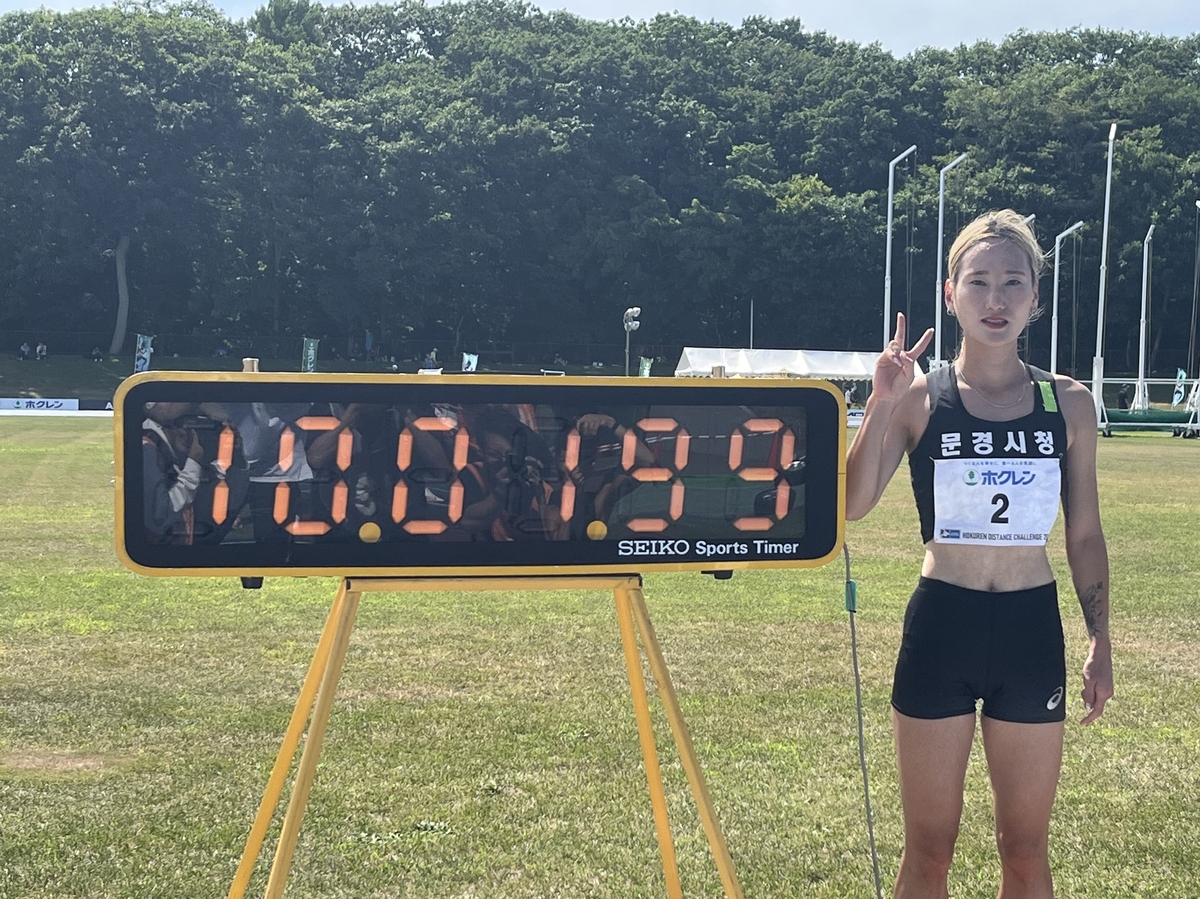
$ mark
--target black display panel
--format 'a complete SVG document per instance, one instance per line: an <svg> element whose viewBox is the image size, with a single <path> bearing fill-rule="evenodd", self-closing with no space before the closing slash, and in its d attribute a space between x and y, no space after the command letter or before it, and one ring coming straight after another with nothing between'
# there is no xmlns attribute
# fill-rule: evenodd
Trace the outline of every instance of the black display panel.
<svg viewBox="0 0 1200 899"><path fill-rule="evenodd" d="M827 382L481 376L315 375L152 372L125 381L115 400L117 455L117 541L121 559L136 570L154 574L351 575L563 573L805 566L822 563L839 550L843 532L845 411L840 394Z"/></svg>

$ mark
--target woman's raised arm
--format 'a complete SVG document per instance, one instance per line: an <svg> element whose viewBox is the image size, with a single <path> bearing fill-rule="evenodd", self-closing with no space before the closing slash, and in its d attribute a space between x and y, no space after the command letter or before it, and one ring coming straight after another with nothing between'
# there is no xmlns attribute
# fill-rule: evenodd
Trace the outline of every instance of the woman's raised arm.
<svg viewBox="0 0 1200 899"><path fill-rule="evenodd" d="M872 381L872 392L866 404L864 418L847 456L847 490L846 513L848 521L863 518L875 506L899 464L909 441L910 425L921 397L914 389L916 361L932 339L934 330L928 329L910 351L905 351L907 325L903 314L898 314L895 336L877 360Z"/></svg>

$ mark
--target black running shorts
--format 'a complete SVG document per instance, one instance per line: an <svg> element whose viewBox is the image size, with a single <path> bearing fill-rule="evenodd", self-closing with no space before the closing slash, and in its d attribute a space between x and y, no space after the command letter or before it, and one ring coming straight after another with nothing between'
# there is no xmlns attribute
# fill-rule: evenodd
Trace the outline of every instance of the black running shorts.
<svg viewBox="0 0 1200 899"><path fill-rule="evenodd" d="M922 577L907 607L902 640L893 683L892 704L897 711L913 718L936 719L975 713L977 700L982 700L982 714L994 719L1018 723L1058 722L1065 719L1065 650L1055 582L1023 591L1003 592L977 591Z"/></svg>

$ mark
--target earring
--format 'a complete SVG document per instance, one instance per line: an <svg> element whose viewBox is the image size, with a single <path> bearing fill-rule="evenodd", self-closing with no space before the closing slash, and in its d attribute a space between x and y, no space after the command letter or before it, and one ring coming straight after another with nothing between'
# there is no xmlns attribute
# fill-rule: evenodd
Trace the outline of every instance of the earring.
<svg viewBox="0 0 1200 899"><path fill-rule="evenodd" d="M957 317L953 307L947 306L947 313L949 317Z"/></svg>

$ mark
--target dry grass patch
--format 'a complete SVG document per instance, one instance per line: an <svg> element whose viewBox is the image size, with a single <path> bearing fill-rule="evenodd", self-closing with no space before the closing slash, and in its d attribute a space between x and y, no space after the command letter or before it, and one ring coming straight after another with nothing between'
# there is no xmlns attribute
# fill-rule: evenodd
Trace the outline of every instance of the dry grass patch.
<svg viewBox="0 0 1200 899"><path fill-rule="evenodd" d="M83 773L101 773L113 766L113 760L102 755L68 750L25 750L0 752L0 768L28 774L56 776Z"/></svg>

